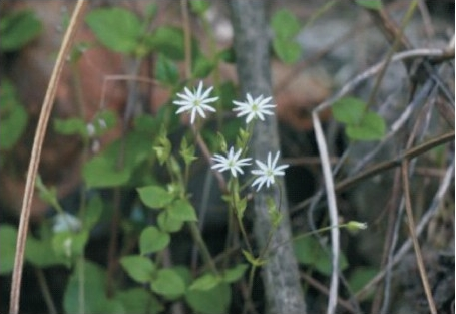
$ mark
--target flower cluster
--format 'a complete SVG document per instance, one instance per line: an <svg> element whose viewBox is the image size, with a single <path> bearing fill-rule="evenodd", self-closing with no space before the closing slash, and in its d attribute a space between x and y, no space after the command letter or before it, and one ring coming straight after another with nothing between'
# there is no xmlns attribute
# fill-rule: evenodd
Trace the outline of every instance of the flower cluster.
<svg viewBox="0 0 456 314"><path fill-rule="evenodd" d="M186 86L183 93L176 93L180 100L173 100L174 104L181 107L176 111L176 114L185 112L190 113L190 123L193 124L197 114L203 118L207 117L205 111L215 112L215 108L209 105L219 99L216 97L209 97L212 87L203 90L202 82L199 82L198 87L192 93ZM265 120L265 115L274 115L273 109L277 105L269 103L273 97L265 97L262 95L254 99L248 92L246 102L233 101L235 107L233 111L237 112L237 117L246 116L247 125L255 119ZM256 186L258 192L264 185L268 188L275 183L275 177L285 175L284 170L290 166L286 165L277 166L281 152L277 151L273 160L272 152L268 153L267 163L257 160L255 162L258 168L250 172L257 177L253 182L252 187ZM237 178L238 174L244 174L243 167L250 166L252 158L242 158L242 150L241 148L236 151L232 146L228 151L226 157L216 153L212 158L213 164L211 168L220 172L229 171L234 178Z"/></svg>
<svg viewBox="0 0 456 314"><path fill-rule="evenodd" d="M280 154L278 150L273 161L272 160L272 153L268 152L268 159L266 164L258 160L255 161L258 167L259 168L250 172L257 177L252 184L252 187L258 186L256 191L259 191L265 183L268 188L275 183L275 176L284 176L285 174L284 170L290 166L286 165L277 166L277 164ZM250 165L251 158L239 159L242 153L242 149L240 149L234 154L234 147L231 147L226 158L220 155L215 155L212 159L215 163L211 168L221 172L229 170L232 173L233 177L237 177L237 173L244 174L242 167Z"/></svg>
<svg viewBox="0 0 456 314"><path fill-rule="evenodd" d="M176 93L180 100L174 100L172 103L181 107L175 112L178 114L184 112L190 112L190 123L193 124L197 113L202 119L206 117L205 111L215 112L215 108L209 104L218 100L218 97L208 97L213 88L212 86L203 91L203 86L201 81L200 81L197 88L192 93L186 86L184 89L184 93ZM255 118L259 118L260 120L264 120L266 115L272 115L275 113L271 109L277 106L268 102L273 99L270 97L265 98L261 95L254 99L248 92L246 102L232 101L237 106L232 111L238 111L237 116L239 117L247 115L246 122L249 123Z"/></svg>

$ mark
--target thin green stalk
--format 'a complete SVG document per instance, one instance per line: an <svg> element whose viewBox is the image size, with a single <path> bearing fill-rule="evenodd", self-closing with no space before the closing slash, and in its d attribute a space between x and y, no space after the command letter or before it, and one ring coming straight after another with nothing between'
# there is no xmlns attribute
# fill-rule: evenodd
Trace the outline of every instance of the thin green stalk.
<svg viewBox="0 0 456 314"><path fill-rule="evenodd" d="M48 286L42 269L40 268L35 268L35 275L36 273L38 283L48 310L49 314L56 314L58 313L56 309L56 307L52 299L52 297Z"/></svg>
<svg viewBox="0 0 456 314"><path fill-rule="evenodd" d="M82 256L78 260L76 269L78 277L78 298L79 312L80 314L84 314L85 312L85 294L84 283L85 279L84 270L84 257Z"/></svg>
<svg viewBox="0 0 456 314"><path fill-rule="evenodd" d="M249 298L251 298L253 289L254 279L255 274L257 267L256 265L252 265L252 266L249 273L248 288L248 294Z"/></svg>
<svg viewBox="0 0 456 314"><path fill-rule="evenodd" d="M189 229L193 240L199 249L204 262L205 263L207 268L209 268L214 275L218 275L218 272L210 254L204 241L201 236L200 230L195 222L188 222Z"/></svg>
<svg viewBox="0 0 456 314"><path fill-rule="evenodd" d="M241 233L244 239L244 241L246 244L248 251L253 254L253 250L249 240L249 238L246 232L244 225L242 221L242 219L237 213L235 213L238 220L239 228L240 226ZM235 211L236 212L236 208Z"/></svg>

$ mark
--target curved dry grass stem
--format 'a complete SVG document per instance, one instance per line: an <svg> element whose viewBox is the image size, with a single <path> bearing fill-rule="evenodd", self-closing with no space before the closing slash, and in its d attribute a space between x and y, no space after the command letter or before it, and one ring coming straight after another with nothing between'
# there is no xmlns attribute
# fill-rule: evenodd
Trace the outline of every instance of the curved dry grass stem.
<svg viewBox="0 0 456 314"><path fill-rule="evenodd" d="M425 293L428 302L429 308L431 314L437 314L437 309L433 298L432 293L426 271L420 247L415 229L416 228L414 220L413 213L410 196L410 192L409 171L408 172L409 165L409 161L405 160L402 164L402 181L403 186L405 203L405 207L408 223L409 230L415 252L417 262L420 275Z"/></svg>
<svg viewBox="0 0 456 314"><path fill-rule="evenodd" d="M338 228L338 213L334 183L327 145L323 129L321 125L320 120L316 111L312 111L312 118L314 125L315 134L320 155L324 177L324 181L325 185L327 198L331 231L332 270L327 313L331 314L335 313L337 304L339 280L339 262L340 240L340 232Z"/></svg>
<svg viewBox="0 0 456 314"><path fill-rule="evenodd" d="M78 0L62 42L57 58L48 86L41 110L37 128L35 134L27 176L26 183L21 212L16 249L15 259L12 277L12 282L10 300L10 314L19 314L19 309L20 291L23 267L25 248L32 202L34 191L34 187L44 139L58 84L65 60L71 45L73 37L82 13L87 1L82 0Z"/></svg>

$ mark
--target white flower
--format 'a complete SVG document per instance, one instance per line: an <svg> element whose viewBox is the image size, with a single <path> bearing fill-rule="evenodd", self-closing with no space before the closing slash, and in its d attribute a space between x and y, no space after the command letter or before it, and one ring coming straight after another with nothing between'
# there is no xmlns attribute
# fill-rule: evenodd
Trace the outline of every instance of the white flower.
<svg viewBox="0 0 456 314"><path fill-rule="evenodd" d="M177 96L182 99L173 101L173 105L174 104L181 106L176 112L176 114L186 111L190 111L191 115L190 122L193 124L197 112L201 117L205 118L205 110L213 112L216 110L207 103L215 102L219 97L214 97L208 98L209 94L213 87L210 87L203 92L203 86L201 80L197 88L197 89L192 92L186 87L184 89L185 93L177 93Z"/></svg>
<svg viewBox="0 0 456 314"><path fill-rule="evenodd" d="M262 162L257 160L256 162L259 168L258 170L253 170L251 173L259 177L253 182L252 187L258 185L257 191L259 191L265 183L269 189L270 185L275 183L275 176L284 176L285 174L284 170L290 166L288 165L282 165L277 167L277 164L280 154L279 150L276 154L274 161L272 161L272 155L269 151L267 165Z"/></svg>
<svg viewBox="0 0 456 314"><path fill-rule="evenodd" d="M267 104L273 97L268 97L263 99L263 95L261 95L255 99L248 93L247 96L247 102L232 101L237 107L232 110L240 112L237 115L238 117L248 115L246 121L248 123L256 117L260 118L261 120L265 119L264 115L272 115L275 113L268 108L273 108L277 106L273 104Z"/></svg>
<svg viewBox="0 0 456 314"><path fill-rule="evenodd" d="M249 160L250 162L251 158L239 159L242 153L242 149L239 149L235 154L234 147L231 147L228 154L227 158L220 155L215 155L211 159L216 163L210 169L217 169L220 173L227 170L231 170L233 177L237 177L237 173L243 174L244 173L241 167L250 165Z"/></svg>
<svg viewBox="0 0 456 314"><path fill-rule="evenodd" d="M78 231L82 227L82 223L81 222L78 218L72 215L67 213L62 213L64 214L57 214L54 218L54 220L52 228L54 233L57 233L67 231Z"/></svg>

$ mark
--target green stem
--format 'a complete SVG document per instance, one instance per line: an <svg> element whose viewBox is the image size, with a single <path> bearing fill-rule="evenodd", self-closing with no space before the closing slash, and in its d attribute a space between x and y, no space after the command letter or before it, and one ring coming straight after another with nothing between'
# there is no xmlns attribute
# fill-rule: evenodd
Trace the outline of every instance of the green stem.
<svg viewBox="0 0 456 314"><path fill-rule="evenodd" d="M76 269L78 277L78 298L79 312L80 314L84 314L85 312L85 296L84 283L85 279L84 270L84 258L83 256L78 260L77 264L77 268Z"/></svg>
<svg viewBox="0 0 456 314"><path fill-rule="evenodd" d="M52 299L48 284L47 284L45 276L42 269L40 268L35 268L35 275L36 273L38 283L48 310L48 314L56 314L58 313L56 309L56 307Z"/></svg>
<svg viewBox="0 0 456 314"><path fill-rule="evenodd" d="M248 294L249 298L251 298L253 289L254 279L255 272L257 268L257 266L253 264L250 270L248 284Z"/></svg>
<svg viewBox="0 0 456 314"><path fill-rule="evenodd" d="M198 247L199 249L204 262L205 263L207 268L209 268L214 275L218 275L218 272L213 261L211 256L205 243L201 236L200 230L195 222L188 222L189 229L194 242Z"/></svg>

